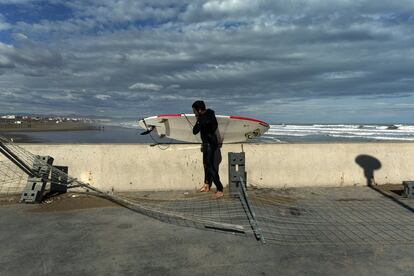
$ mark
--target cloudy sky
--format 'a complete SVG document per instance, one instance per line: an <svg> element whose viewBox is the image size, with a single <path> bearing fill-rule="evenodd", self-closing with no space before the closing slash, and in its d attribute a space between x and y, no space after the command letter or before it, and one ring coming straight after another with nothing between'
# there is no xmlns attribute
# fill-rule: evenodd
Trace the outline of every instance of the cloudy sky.
<svg viewBox="0 0 414 276"><path fill-rule="evenodd" d="M219 114L248 116L272 122L341 122L414 123L414 1L356 0L173 0L53 0L47 1L25 0L0 0L0 113L30 112L40 114L67 114L94 115L128 119L153 114L190 112L193 100L202 99Z"/></svg>

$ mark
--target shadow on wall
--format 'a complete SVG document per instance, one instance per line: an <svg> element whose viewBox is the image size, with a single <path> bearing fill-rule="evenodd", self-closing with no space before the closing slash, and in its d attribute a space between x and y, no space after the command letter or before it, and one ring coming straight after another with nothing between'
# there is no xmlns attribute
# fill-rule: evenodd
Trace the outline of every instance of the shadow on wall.
<svg viewBox="0 0 414 276"><path fill-rule="evenodd" d="M364 174L367 180L367 184L371 189L388 198L402 207L412 212L414 212L414 208L395 197L383 191L378 187L375 186L374 172L375 170L379 170L382 166L380 161L374 157L373 156L365 155L359 155L355 158L355 162L364 170Z"/></svg>
<svg viewBox="0 0 414 276"><path fill-rule="evenodd" d="M364 170L364 176L366 177L367 181L367 185L370 186L375 185L374 171L380 169L381 167L381 162L376 158L372 156L368 155L359 155L355 158L355 162Z"/></svg>

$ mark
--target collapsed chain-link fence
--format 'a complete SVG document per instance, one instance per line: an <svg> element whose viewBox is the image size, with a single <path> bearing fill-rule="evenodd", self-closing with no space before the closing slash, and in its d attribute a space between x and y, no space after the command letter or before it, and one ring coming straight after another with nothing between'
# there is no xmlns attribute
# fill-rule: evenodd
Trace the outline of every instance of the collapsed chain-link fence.
<svg viewBox="0 0 414 276"><path fill-rule="evenodd" d="M40 163L44 166L48 167L50 171L49 179L67 179L67 187L86 190L90 194L102 197L122 205L130 209L157 219L162 221L185 226L221 231L225 231L237 234L250 235L252 231L248 218L246 216L246 211L242 203L243 198L237 196L231 196L227 195L220 200L215 200L209 195L191 192L186 196L182 198L176 198L168 200L162 200L143 198L129 194L115 194L100 190L87 183L81 181L71 176L47 163L38 156L33 154L4 137L0 136L0 142L6 155L10 155L30 167L35 163ZM24 172L21 167L3 157L0 164L0 194L7 195L18 194L22 192L26 184L27 176Z"/></svg>
<svg viewBox="0 0 414 276"><path fill-rule="evenodd" d="M267 241L283 244L334 244L338 245L373 244L401 244L414 243L414 213L409 209L405 208L374 190L368 187L347 187L343 188L317 188L271 191L257 190L252 192L252 204L256 211L258 222ZM405 200L407 204L414 205L410 200Z"/></svg>
<svg viewBox="0 0 414 276"><path fill-rule="evenodd" d="M304 245L341 245L348 246L370 244L414 244L414 215L410 206L414 207L414 200L397 197L393 200L369 187L280 189L251 189L247 192L242 184L240 194L232 196L227 194L221 199L215 199L209 194L192 191L184 192L163 192L153 193L149 196L141 193L107 193L77 179L49 165L51 170L51 175L68 177L68 188L82 188L88 192L116 202L130 209L165 222L195 228L229 232L242 235L253 236L268 243ZM20 168L3 157L0 161L0 194L20 194L26 183L27 176ZM37 156L0 136L0 140L7 149L27 164L32 164L39 161Z"/></svg>

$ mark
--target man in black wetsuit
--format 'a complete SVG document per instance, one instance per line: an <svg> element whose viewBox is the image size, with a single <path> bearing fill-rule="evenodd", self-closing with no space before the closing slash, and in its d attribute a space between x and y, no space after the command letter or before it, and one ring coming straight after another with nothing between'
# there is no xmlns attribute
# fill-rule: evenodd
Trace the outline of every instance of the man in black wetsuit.
<svg viewBox="0 0 414 276"><path fill-rule="evenodd" d="M195 101L192 106L194 114L196 115L197 121L193 129L194 136L200 132L201 137L202 141L203 161L204 168L205 174L205 181L203 186L200 191L203 192L209 192L213 181L216 186L217 190L214 197L219 198L223 196L223 186L220 180L219 174L217 169L214 163L218 153L219 146L219 142L217 137L216 132L218 125L215 115L214 111L210 109L206 109L205 103L202 101Z"/></svg>

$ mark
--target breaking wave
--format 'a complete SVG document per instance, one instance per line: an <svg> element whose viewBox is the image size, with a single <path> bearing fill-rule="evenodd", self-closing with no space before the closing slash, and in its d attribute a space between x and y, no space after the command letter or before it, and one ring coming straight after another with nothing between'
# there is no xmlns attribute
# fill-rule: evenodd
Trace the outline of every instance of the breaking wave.
<svg viewBox="0 0 414 276"><path fill-rule="evenodd" d="M391 125L383 124L384 125L366 124L307 124L272 124L267 132L262 136L257 139L255 139L251 142L259 141L265 143L278 143L301 142L324 142L347 141L414 141L414 125L395 124ZM128 121L126 122L117 122L113 124L126 128L138 128L138 121Z"/></svg>
<svg viewBox="0 0 414 276"><path fill-rule="evenodd" d="M392 125L375 125L371 124L367 125L348 124L315 124L311 125L281 124L279 125L272 125L268 131L263 137L265 139L269 139L269 137L273 137L282 141L333 141L338 140L343 141L345 140L356 141L414 141L414 125L404 125L400 124Z"/></svg>

